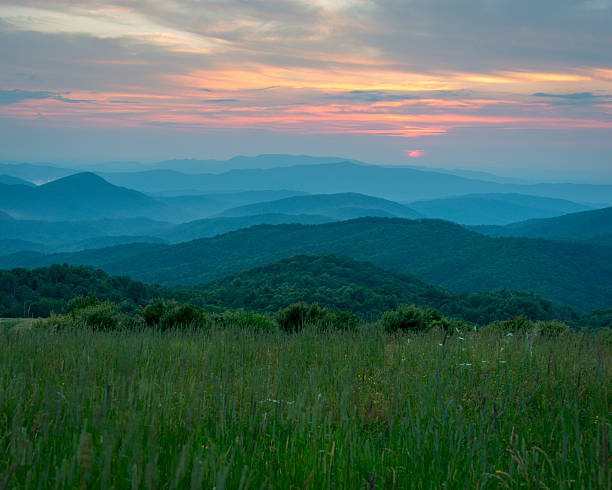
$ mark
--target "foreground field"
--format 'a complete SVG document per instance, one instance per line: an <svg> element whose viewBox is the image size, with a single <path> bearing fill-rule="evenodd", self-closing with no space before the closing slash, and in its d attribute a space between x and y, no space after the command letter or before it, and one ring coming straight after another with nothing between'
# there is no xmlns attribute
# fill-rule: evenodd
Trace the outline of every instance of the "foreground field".
<svg viewBox="0 0 612 490"><path fill-rule="evenodd" d="M233 329L204 332L101 332L2 328L0 334L0 488L354 488L497 488L526 486L536 488L609 488L612 447L612 345L600 337L569 332L556 339L528 336L467 332L444 339L440 331L408 336L387 335L375 329L351 332L258 333Z"/></svg>

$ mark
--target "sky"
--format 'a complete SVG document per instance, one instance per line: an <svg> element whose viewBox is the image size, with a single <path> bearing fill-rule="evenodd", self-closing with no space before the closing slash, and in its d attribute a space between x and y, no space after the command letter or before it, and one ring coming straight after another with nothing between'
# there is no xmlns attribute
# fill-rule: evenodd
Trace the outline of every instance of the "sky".
<svg viewBox="0 0 612 490"><path fill-rule="evenodd" d="M612 0L133 0L110 2L87 0L0 0L0 160L31 161L93 161L118 160L156 161L173 158L228 158L237 154L282 153L341 156L375 163L487 170L506 175L563 176L612 179Z"/></svg>

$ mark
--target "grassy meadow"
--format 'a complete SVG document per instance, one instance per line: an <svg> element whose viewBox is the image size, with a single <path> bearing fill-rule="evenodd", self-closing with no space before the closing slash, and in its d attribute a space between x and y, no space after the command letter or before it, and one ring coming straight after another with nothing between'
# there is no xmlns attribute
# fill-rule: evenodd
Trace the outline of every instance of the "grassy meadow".
<svg viewBox="0 0 612 490"><path fill-rule="evenodd" d="M419 334L389 334L374 326L346 332L305 329L297 333L248 331L244 329L105 331L78 329L0 328L0 489L59 488L586 488L611 488L612 342L598 335L568 332L555 339L531 334L465 332L447 337L435 330Z"/></svg>

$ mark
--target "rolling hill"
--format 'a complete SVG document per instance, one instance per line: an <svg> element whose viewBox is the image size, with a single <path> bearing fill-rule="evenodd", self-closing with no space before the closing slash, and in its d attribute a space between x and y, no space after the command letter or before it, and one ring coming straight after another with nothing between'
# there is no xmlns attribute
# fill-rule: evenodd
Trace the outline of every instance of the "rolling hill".
<svg viewBox="0 0 612 490"><path fill-rule="evenodd" d="M355 312L368 319L376 320L382 313L396 308L401 304L410 304L438 309L442 314L481 325L523 314L533 319L572 318L572 313L570 309L555 307L552 303L531 294L508 291L499 291L494 293L456 294L431 285L415 277L384 270L372 264L334 255L320 256L299 255L227 276L198 287L207 303L224 308L242 308L265 312L274 312L295 302L303 301L309 303L316 302L325 307Z"/></svg>
<svg viewBox="0 0 612 490"><path fill-rule="evenodd" d="M437 218L467 225L502 225L535 218L546 218L593 209L587 206L566 200L518 194L475 194L448 198L413 202L406 204L428 218Z"/></svg>
<svg viewBox="0 0 612 490"><path fill-rule="evenodd" d="M509 236L583 241L593 243L604 243L609 240L612 233L612 207L575 213L547 219L534 219L510 224L505 226L489 227L474 227L473 229L490 236L505 237Z"/></svg>
<svg viewBox="0 0 612 490"><path fill-rule="evenodd" d="M219 277L298 254L335 254L373 263L388 270L415 275L427 281L454 291L490 291L504 288L533 292L553 301L572 306L583 311L608 307L612 304L612 249L608 247L520 238L491 238L445 221L433 220L414 221L401 219L363 218L314 226L302 225L255 226L214 237L169 246L152 244L126 245L69 254L42 255L29 253L0 257L0 268L11 268L19 266L36 267L57 263L83 264L99 267L112 274L125 274L138 280L169 285L203 283Z"/></svg>
<svg viewBox="0 0 612 490"><path fill-rule="evenodd" d="M249 216L267 214L297 214L320 215L338 219L347 219L368 216L414 218L420 218L421 215L408 207L392 201L356 193L344 193L340 194L327 194L296 196L278 200L258 203L232 208L222 212L221 216L228 217Z"/></svg>

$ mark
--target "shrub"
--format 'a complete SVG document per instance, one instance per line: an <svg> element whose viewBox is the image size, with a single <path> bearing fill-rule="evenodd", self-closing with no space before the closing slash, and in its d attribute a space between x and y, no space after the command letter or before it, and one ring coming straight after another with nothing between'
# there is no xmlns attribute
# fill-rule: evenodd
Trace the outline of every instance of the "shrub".
<svg viewBox="0 0 612 490"><path fill-rule="evenodd" d="M308 304L303 301L298 303L294 303L278 311L276 315L276 319L280 328L289 332L295 332L308 325L324 328L350 329L356 327L359 323L359 317L353 313L342 311L333 312L320 306L316 303Z"/></svg>
<svg viewBox="0 0 612 490"><path fill-rule="evenodd" d="M53 312L51 312L47 318L40 318L36 319L33 323L33 327L37 328L46 329L51 329L60 330L74 325L74 319L69 315L64 315L62 314L58 315Z"/></svg>
<svg viewBox="0 0 612 490"><path fill-rule="evenodd" d="M602 328L597 330L596 332L597 340L600 344L605 345L612 345L612 328L606 327L607 328Z"/></svg>
<svg viewBox="0 0 612 490"><path fill-rule="evenodd" d="M72 299L68 302L68 313L74 313L80 310L95 306L100 303L96 296L92 294L88 294L87 296L77 296Z"/></svg>
<svg viewBox="0 0 612 490"><path fill-rule="evenodd" d="M142 311L145 321L148 326L152 326L159 325L162 318L170 307L176 306L176 303L172 304L167 302L160 298L156 298L151 300L147 306Z"/></svg>
<svg viewBox="0 0 612 490"><path fill-rule="evenodd" d="M192 326L200 328L205 327L210 327L212 323L211 317L199 308L191 304L184 304L184 305L167 308L159 322L159 326L164 330L172 328Z"/></svg>
<svg viewBox="0 0 612 490"><path fill-rule="evenodd" d="M334 312L327 312L327 315L324 321L333 328L341 330L353 330L359 326L361 320L359 316L351 312L345 311L338 311Z"/></svg>
<svg viewBox="0 0 612 490"><path fill-rule="evenodd" d="M537 332L541 335L547 337L557 337L563 334L569 330L569 326L566 324L557 320L551 320L549 321L541 321L536 323L534 327Z"/></svg>
<svg viewBox="0 0 612 490"><path fill-rule="evenodd" d="M503 333L513 333L529 332L534 329L534 323L523 315L517 316L505 320L492 323L483 328L484 331Z"/></svg>
<svg viewBox="0 0 612 490"><path fill-rule="evenodd" d="M389 332L402 331L421 331L438 326L446 329L449 328L450 323L444 318L434 309L422 309L416 306L401 305L397 310L385 312L381 318L381 322L385 331Z"/></svg>
<svg viewBox="0 0 612 490"><path fill-rule="evenodd" d="M242 309L234 311L227 311L214 317L214 321L219 325L225 327L232 327L249 328L260 331L274 331L277 327L276 323L270 315L256 313L251 311L246 311Z"/></svg>
<svg viewBox="0 0 612 490"><path fill-rule="evenodd" d="M316 303L310 304L310 305L303 302L294 303L277 312L276 317L279 327L284 330L290 332L298 331L308 324L318 324L322 316L323 309Z"/></svg>
<svg viewBox="0 0 612 490"><path fill-rule="evenodd" d="M123 318L115 304L106 302L78 309L71 314L77 326L86 326L96 330L114 330L120 327Z"/></svg>

